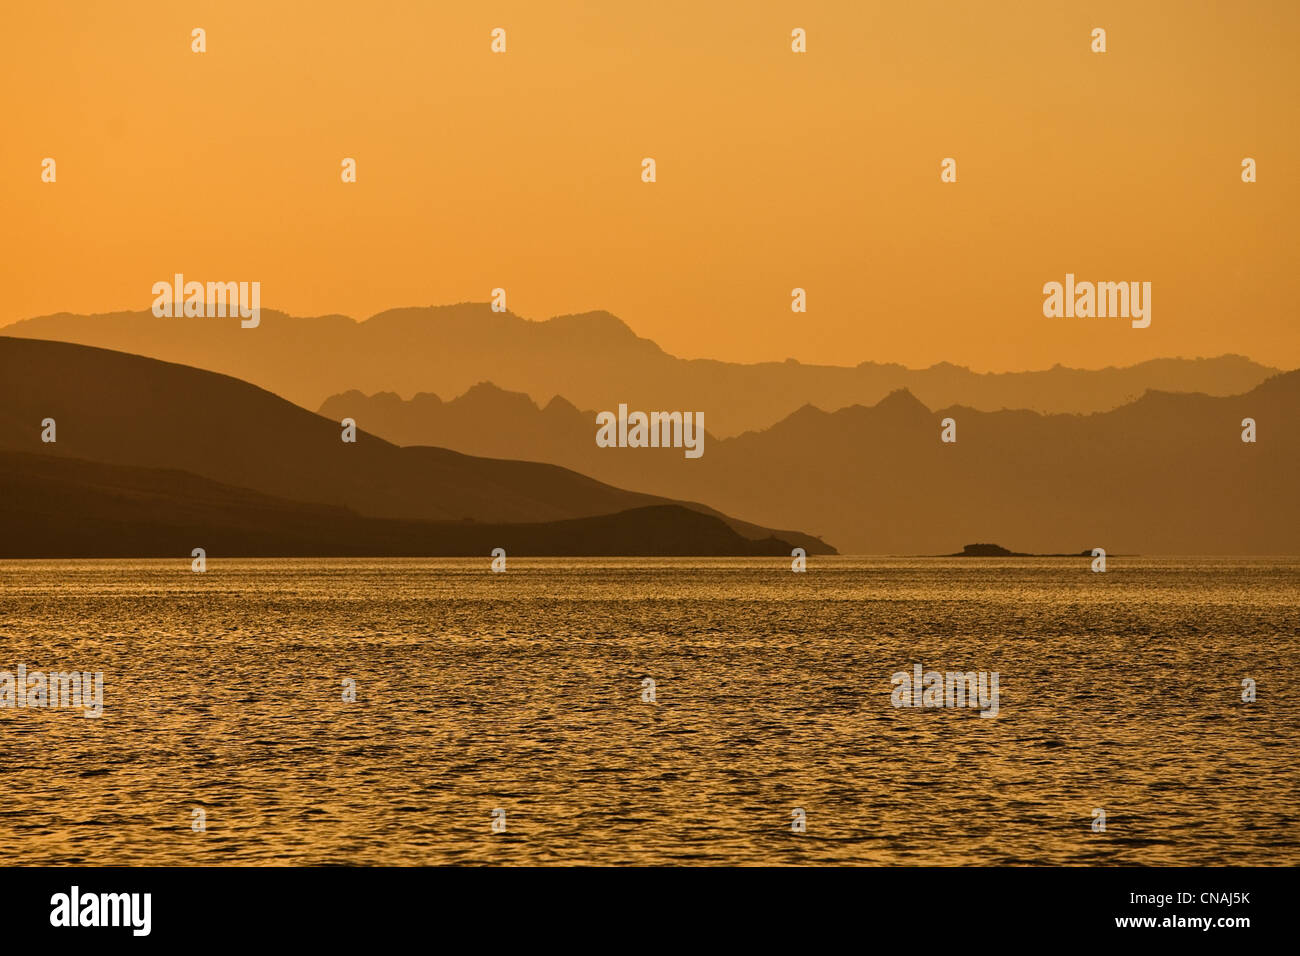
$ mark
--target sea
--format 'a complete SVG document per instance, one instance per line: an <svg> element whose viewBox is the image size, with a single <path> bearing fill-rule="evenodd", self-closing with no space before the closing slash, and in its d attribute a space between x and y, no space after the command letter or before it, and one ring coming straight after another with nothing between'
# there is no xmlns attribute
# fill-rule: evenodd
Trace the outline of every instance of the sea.
<svg viewBox="0 0 1300 956"><path fill-rule="evenodd" d="M213 554L200 574L190 560L0 561L0 674L71 672L103 673L101 717L74 707L0 705L0 838L9 864L166 865L1193 865L1300 864L1300 558L1109 558L1104 574L1091 571L1091 557L981 559L810 557L802 574L786 559L508 559L504 573L482 559L225 559ZM997 716L969 706L899 706L896 676L916 669L997 674Z"/></svg>

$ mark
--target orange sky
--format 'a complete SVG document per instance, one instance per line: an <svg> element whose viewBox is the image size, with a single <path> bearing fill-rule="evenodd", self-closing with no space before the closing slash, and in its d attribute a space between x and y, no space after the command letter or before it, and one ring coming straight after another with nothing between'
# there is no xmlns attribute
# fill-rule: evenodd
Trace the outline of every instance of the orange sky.
<svg viewBox="0 0 1300 956"><path fill-rule="evenodd" d="M0 179L2 324L42 313L149 309L152 283L179 271L196 280L260 280L263 308L364 317L393 306L488 300L492 287L506 287L511 310L530 318L605 308L676 355L740 360L953 362L984 370L1125 364L1156 356L1237 353L1289 369L1300 365L1296 223L1300 142L1300 4L1292 2L747 2L301 2L134 2L10 3L0 37ZM1082 279L1152 281L1153 324L1140 331L1119 320L1044 319L1041 285L1070 271ZM792 287L808 289L808 315L789 312ZM942 157L958 159L958 183L939 183ZM1241 157L1259 161L1259 183L1240 182ZM358 159L358 184L340 183L342 157ZM808 30L808 54L790 53L790 29ZM193 26L207 28L208 53L189 52ZM489 31L507 28L508 53L491 54ZM1108 53L1089 52L1094 26L1108 29ZM640 182L641 157L657 159L658 183ZM58 183L39 182L44 156L58 161Z"/></svg>

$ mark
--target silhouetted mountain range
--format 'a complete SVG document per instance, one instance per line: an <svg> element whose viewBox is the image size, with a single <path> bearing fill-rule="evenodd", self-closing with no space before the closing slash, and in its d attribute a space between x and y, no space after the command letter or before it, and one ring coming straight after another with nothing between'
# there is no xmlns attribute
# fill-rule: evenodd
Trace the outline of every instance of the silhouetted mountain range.
<svg viewBox="0 0 1300 956"><path fill-rule="evenodd" d="M622 401L631 407L702 411L711 433L723 437L769 426L808 402L827 409L875 403L893 390L905 387L931 408L959 404L984 410L1015 408L1082 413L1112 409L1152 389L1225 395L1243 393L1277 371L1238 356L1198 359L1160 359L1129 367L1086 370L1057 367L1043 371L984 374L946 363L923 369L868 362L852 367L806 365L793 361L750 364L675 358L604 311L533 322L477 303L389 310L361 322L339 315L303 318L264 309L258 329L241 329L238 318L155 318L149 311L82 316L63 313L20 321L4 328L5 335L67 341L120 350L225 373L260 386L310 409L340 391L459 394L481 380L530 395L541 404L560 394L581 408L614 409Z"/></svg>
<svg viewBox="0 0 1300 956"><path fill-rule="evenodd" d="M563 521L612 515L648 506L679 505L721 520L741 537L770 548L774 533L788 555L791 543L814 553L831 551L823 542L795 532L776 532L721 515L705 507L622 490L550 464L477 458L439 448L400 448L359 429L356 444L343 443L339 425L251 385L228 376L132 355L64 343L0 337L0 450L147 469L185 472L229 488L202 488L206 497L225 495L240 514L263 509L293 524L284 503L246 497L246 493L346 509L368 518L510 524ZM684 533L677 546L663 540L645 552L632 539L619 538L627 554L690 552L689 539L740 550L705 523L684 520L672 510L655 512ZM613 553L612 524L595 524L553 539L558 549L581 534L607 534L597 553ZM37 498L12 501L9 506L40 511L39 484L24 486ZM56 421L57 443L41 442L41 422L48 417ZM643 517L622 519L617 527L625 532L645 522ZM357 539L344 534L342 542L361 541L376 529L356 527ZM161 513L184 516L173 501ZM386 530L407 543L414 533ZM159 479L148 487L154 495L166 489ZM88 495L97 479L87 471ZM532 537L530 547L541 547L542 538ZM75 479L60 473L64 486Z"/></svg>
<svg viewBox="0 0 1300 956"><path fill-rule="evenodd" d="M870 407L853 406L830 413L807 405L770 428L729 439L706 438L703 458L687 461L677 449L596 448L594 414L557 398L541 410L527 399L483 384L450 403L426 395L405 403L393 396L351 393L331 398L321 410L332 418L347 414L394 441L434 442L492 456L508 446L521 456L559 463L623 487L706 502L771 525L810 528L850 553L945 554L962 541L1014 540L1028 551L1050 553L1105 547L1110 553L1173 553L1300 554L1300 502L1295 491L1300 470L1300 371L1278 375L1240 396L1224 397L1151 391L1119 409L1088 415L1042 415L1028 410L984 412L958 406L932 411L904 389ZM940 421L949 416L957 421L957 443L940 442ZM1241 442L1241 420L1250 416L1257 421L1258 442Z"/></svg>
<svg viewBox="0 0 1300 956"><path fill-rule="evenodd" d="M790 544L773 537L757 541L742 537L719 518L677 505L648 506L606 515L552 522L504 524L406 521L363 517L348 509L288 501L213 482L185 472L127 467L44 455L0 451L0 558L75 558L168 557L183 561L200 546L214 562L226 557L393 556L476 556L485 559L498 546L510 556L727 555L790 555Z"/></svg>

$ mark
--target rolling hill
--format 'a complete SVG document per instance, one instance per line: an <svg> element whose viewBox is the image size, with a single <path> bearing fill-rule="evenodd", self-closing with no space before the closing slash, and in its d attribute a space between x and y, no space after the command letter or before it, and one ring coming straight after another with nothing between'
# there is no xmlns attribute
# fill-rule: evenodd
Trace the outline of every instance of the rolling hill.
<svg viewBox="0 0 1300 956"><path fill-rule="evenodd" d="M528 462L477 458L437 447L401 448L360 430L355 443L342 442L340 425L244 382L223 375L118 352L63 343L0 337L0 449L140 468L184 472L219 484L291 501L345 508L369 518L508 524L552 522L609 515L649 506L678 504L723 520L743 538L766 540L774 531L720 515L705 507L612 487L558 466ZM777 537L819 554L834 549L798 532L778 532ZM41 442L41 422L49 417L56 421L57 442Z"/></svg>
<svg viewBox="0 0 1300 956"><path fill-rule="evenodd" d="M349 509L288 501L221 484L183 472L122 466L44 455L0 451L0 558L173 558L186 563L193 549L201 546L210 557L431 556L487 556L499 546L510 556L570 556L789 555L791 545L772 536L758 542L741 536L718 518L676 505L647 506L613 514L551 522L500 524L408 521L362 517Z"/></svg>

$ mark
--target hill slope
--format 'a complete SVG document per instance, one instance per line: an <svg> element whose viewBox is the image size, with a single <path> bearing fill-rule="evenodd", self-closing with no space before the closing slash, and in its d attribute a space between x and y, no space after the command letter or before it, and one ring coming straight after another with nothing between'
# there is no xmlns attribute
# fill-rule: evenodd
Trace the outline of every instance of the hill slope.
<svg viewBox="0 0 1300 956"><path fill-rule="evenodd" d="M212 560L236 556L479 556L486 561L493 548L504 548L509 556L789 555L791 545L775 538L755 541L742 537L717 518L675 505L650 506L609 515L530 524L497 524L405 521L362 517L346 509L292 502L220 484L184 472L126 467L43 455L0 451L0 558L124 558L166 557L187 563L193 548L202 547Z"/></svg>
<svg viewBox="0 0 1300 956"><path fill-rule="evenodd" d="M501 523L545 522L612 514L646 506L672 503L658 496L624 491L554 465L472 457L440 448L401 448L359 430L356 444L342 442L340 425L248 384L223 375L131 355L64 343L0 337L0 449L153 469L173 469L278 498L347 508L367 517ZM763 540L773 532L741 521L726 519L742 536ZM778 535L817 553L829 550L825 544L795 533ZM40 442L40 423L48 417L57 422L57 443ZM708 508L677 502L715 516Z"/></svg>

